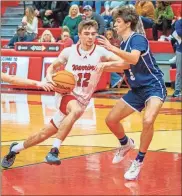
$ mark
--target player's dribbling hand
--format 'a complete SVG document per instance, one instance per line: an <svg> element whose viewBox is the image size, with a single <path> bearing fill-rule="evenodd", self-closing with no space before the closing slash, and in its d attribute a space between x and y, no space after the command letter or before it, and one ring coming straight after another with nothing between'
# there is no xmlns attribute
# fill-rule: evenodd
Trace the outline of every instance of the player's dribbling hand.
<svg viewBox="0 0 182 196"><path fill-rule="evenodd" d="M45 91L49 91L54 90L54 86L50 83L44 82L37 82L36 86L45 90Z"/></svg>
<svg viewBox="0 0 182 196"><path fill-rule="evenodd" d="M51 74L47 73L46 78L47 82L51 83L52 85L57 86L57 84L53 81L52 77L56 74Z"/></svg>
<svg viewBox="0 0 182 196"><path fill-rule="evenodd" d="M98 41L99 45L107 49L107 50L111 50L112 46L111 44L107 39L107 38L101 35L99 35Z"/></svg>

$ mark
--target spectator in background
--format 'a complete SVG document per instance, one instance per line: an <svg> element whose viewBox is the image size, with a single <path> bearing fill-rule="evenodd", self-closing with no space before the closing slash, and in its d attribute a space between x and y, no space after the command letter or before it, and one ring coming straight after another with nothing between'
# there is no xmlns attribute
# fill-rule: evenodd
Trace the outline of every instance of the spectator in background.
<svg viewBox="0 0 182 196"><path fill-rule="evenodd" d="M36 16L35 15L33 7L29 6L31 7L27 7L25 13L25 15L22 20L22 24L26 29L27 34L28 38L28 41L32 41L37 37L38 31L38 20Z"/></svg>
<svg viewBox="0 0 182 196"><path fill-rule="evenodd" d="M43 13L44 13L47 8L47 1L33 1L33 4L32 5L34 9L35 16L42 18Z"/></svg>
<svg viewBox="0 0 182 196"><path fill-rule="evenodd" d="M50 30L45 30L42 34L41 39L40 37L39 42L52 42L52 43L56 42L55 39L52 34Z"/></svg>
<svg viewBox="0 0 182 196"><path fill-rule="evenodd" d="M103 19L104 17L105 24L105 28L108 28L112 27L113 18L112 15L115 10L121 6L128 4L127 1L123 0L118 0L120 1L106 1L104 4L105 11L102 14Z"/></svg>
<svg viewBox="0 0 182 196"><path fill-rule="evenodd" d="M111 44L119 48L120 46L120 40L116 38L115 39L114 31L111 29L109 29L105 31L105 36L109 41ZM111 72L111 76L110 83L111 88L115 88L116 87L120 88L122 79L121 75L115 72Z"/></svg>
<svg viewBox="0 0 182 196"><path fill-rule="evenodd" d="M135 8L138 15L140 16L144 26L144 29L152 28L154 21L154 15L155 9L153 3L151 1L139 0L138 0L135 5Z"/></svg>
<svg viewBox="0 0 182 196"><path fill-rule="evenodd" d="M182 96L181 95L182 85L181 81L182 83L182 19L180 19L175 22L175 30L173 34L172 34L173 36L176 40L176 45L177 43L176 48L176 76L175 87L175 91L173 95L171 96L176 97Z"/></svg>
<svg viewBox="0 0 182 196"><path fill-rule="evenodd" d="M83 9L83 13L84 15L86 20L95 20L98 24L99 28L98 33L101 35L103 35L105 30L105 22L103 18L103 17L98 14L94 12L93 11L91 6L90 5L86 5Z"/></svg>
<svg viewBox="0 0 182 196"><path fill-rule="evenodd" d="M10 40L8 44L7 45L7 46L2 47L5 48L14 48L16 42L25 42L29 41L28 36L27 36L25 27L21 26L18 26L15 34Z"/></svg>
<svg viewBox="0 0 182 196"><path fill-rule="evenodd" d="M73 39L74 43L77 43L78 39L79 39L78 34L78 25L81 21L82 20L82 16L80 14L78 5L72 5L69 10L69 15L65 17L64 21L63 22L63 26L67 26L69 28L71 37Z"/></svg>
<svg viewBox="0 0 182 196"><path fill-rule="evenodd" d="M67 26L63 26L62 28L63 30L61 36L61 40L57 41L60 43L64 44L64 48L69 47L71 47L73 45L73 41L70 36L70 31L68 27Z"/></svg>
<svg viewBox="0 0 182 196"><path fill-rule="evenodd" d="M114 31L111 29L107 29L105 32L105 36L109 41L111 44L119 48L120 47L120 43L121 41L120 40L116 38Z"/></svg>
<svg viewBox="0 0 182 196"><path fill-rule="evenodd" d="M107 1L104 3L105 13L104 11L103 15L112 16L113 11L120 7L121 6L128 4L127 3L127 1L123 0L120 0L116 1Z"/></svg>
<svg viewBox="0 0 182 196"><path fill-rule="evenodd" d="M70 6L68 1L34 1L33 4L35 11L36 15L40 17L43 23L43 27L45 27L49 28L62 26L63 21L64 19L68 14L69 8Z"/></svg>
<svg viewBox="0 0 182 196"><path fill-rule="evenodd" d="M104 6L104 1L97 0L95 1L73 1L69 4L71 5L75 5L75 4L79 6L81 5L83 7L87 5L90 5L91 7L95 7L95 11L97 14L101 14L101 8L103 4Z"/></svg>
<svg viewBox="0 0 182 196"><path fill-rule="evenodd" d="M167 36L167 30L171 28L171 26L174 15L173 11L169 3L170 2L159 1L158 0L156 4L155 15L155 22L152 27L153 35L154 40L158 40L158 30L161 30L162 32L162 34L159 40L160 41L165 41L165 37Z"/></svg>

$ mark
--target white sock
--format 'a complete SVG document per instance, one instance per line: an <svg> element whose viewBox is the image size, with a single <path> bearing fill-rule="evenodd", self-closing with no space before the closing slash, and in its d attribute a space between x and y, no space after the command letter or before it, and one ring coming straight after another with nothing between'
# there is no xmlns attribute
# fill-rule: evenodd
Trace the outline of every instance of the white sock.
<svg viewBox="0 0 182 196"><path fill-rule="evenodd" d="M53 148L55 148L59 149L61 145L62 141L62 140L55 138L53 144Z"/></svg>
<svg viewBox="0 0 182 196"><path fill-rule="evenodd" d="M11 150L12 151L17 152L15 153L19 152L24 149L24 142L22 142L18 143L16 146L15 144Z"/></svg>

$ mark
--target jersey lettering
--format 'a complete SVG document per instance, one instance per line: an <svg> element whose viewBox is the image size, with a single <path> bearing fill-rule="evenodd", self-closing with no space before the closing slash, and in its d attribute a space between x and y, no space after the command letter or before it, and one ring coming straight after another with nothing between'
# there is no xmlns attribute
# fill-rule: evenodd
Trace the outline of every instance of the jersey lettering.
<svg viewBox="0 0 182 196"><path fill-rule="evenodd" d="M78 73L78 78L79 78L77 82L77 86L82 87L87 87L88 86L91 74L89 73Z"/></svg>

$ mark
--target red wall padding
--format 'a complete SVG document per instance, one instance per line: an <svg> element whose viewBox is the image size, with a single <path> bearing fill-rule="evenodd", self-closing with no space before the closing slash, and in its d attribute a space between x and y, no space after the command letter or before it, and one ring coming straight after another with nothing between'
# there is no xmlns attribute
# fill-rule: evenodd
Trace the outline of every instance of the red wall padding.
<svg viewBox="0 0 182 196"><path fill-rule="evenodd" d="M29 65L28 78L31 79L37 80L39 81L41 80L42 72L43 58L41 57L30 57L29 61Z"/></svg>

